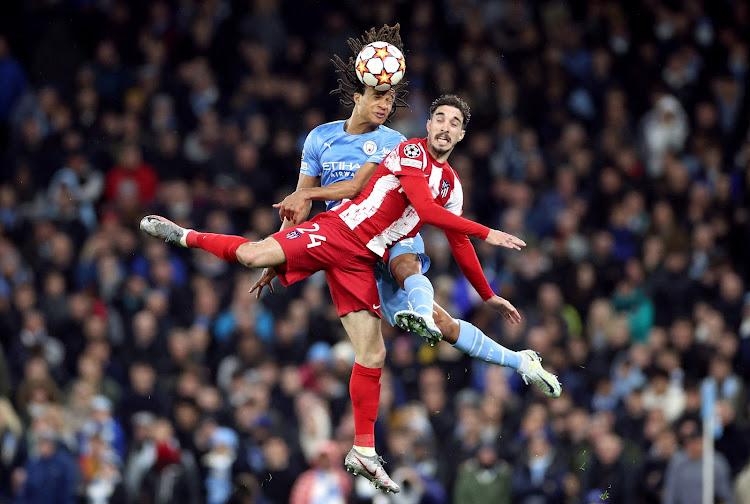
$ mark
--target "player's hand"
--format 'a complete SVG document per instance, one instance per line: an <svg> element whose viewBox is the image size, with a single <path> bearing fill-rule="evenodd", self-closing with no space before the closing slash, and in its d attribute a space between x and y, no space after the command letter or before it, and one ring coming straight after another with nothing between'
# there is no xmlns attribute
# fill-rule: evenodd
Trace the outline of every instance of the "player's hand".
<svg viewBox="0 0 750 504"><path fill-rule="evenodd" d="M485 241L493 245L517 250L521 250L522 247L527 245L524 241L517 237L495 229L491 229Z"/></svg>
<svg viewBox="0 0 750 504"><path fill-rule="evenodd" d="M286 197L282 202L274 204L273 207L279 209L279 215L282 222L286 219L296 224L301 223L307 215L309 215L312 203L310 199L306 197L305 192L301 190L298 190Z"/></svg>
<svg viewBox="0 0 750 504"><path fill-rule="evenodd" d="M521 316L515 307L507 300L499 296L496 295L486 301L487 306L488 306L497 312L512 323L516 323L521 322Z"/></svg>
<svg viewBox="0 0 750 504"><path fill-rule="evenodd" d="M272 284L272 281L277 275L274 268L269 267L264 269L260 278L255 283L251 288L249 292L251 293L257 290L256 297L257 300L260 296L264 287L267 286L272 294L274 292L274 288Z"/></svg>

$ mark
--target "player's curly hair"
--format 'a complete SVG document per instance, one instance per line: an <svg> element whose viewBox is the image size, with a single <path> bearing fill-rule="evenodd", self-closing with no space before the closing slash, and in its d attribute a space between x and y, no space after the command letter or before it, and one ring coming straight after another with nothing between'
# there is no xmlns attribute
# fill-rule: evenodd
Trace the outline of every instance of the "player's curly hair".
<svg viewBox="0 0 750 504"><path fill-rule="evenodd" d="M452 94L443 94L433 101L429 109L430 119L434 115L435 111L439 106L446 105L454 107L460 110L463 116L462 129L466 129L471 117L471 113L470 106L462 99L456 95Z"/></svg>
<svg viewBox="0 0 750 504"><path fill-rule="evenodd" d="M374 27L370 29L357 39L349 38L347 42L353 52L354 56L350 56L346 62L336 54L331 60L339 76L337 88L331 91L331 95L338 94L340 103L347 107L352 107L354 103L354 93L364 94L365 86L358 78L355 71L355 58L364 46L375 41L382 41L393 45L404 54L403 46L400 33L400 24L396 23L393 27L385 25L377 31ZM409 106L405 99L408 93L406 81L403 80L390 88L395 91L394 105L389 115L393 115L397 108Z"/></svg>

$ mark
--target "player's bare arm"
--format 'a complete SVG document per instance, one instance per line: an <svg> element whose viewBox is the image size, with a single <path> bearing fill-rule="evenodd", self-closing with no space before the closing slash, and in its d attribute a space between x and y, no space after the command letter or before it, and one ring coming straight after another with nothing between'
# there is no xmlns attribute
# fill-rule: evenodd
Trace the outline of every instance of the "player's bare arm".
<svg viewBox="0 0 750 504"><path fill-rule="evenodd" d="M264 287L268 286L271 292L275 292L271 281L277 276L274 268L265 268L260 277L252 287L249 292L256 292L256 299L259 298ZM320 184L320 177L316 177L300 173L295 193L307 189L312 188ZM300 222L306 219L310 212L311 206L311 202L309 201L297 211L302 216ZM293 220L282 218L281 230L287 229L295 224Z"/></svg>
<svg viewBox="0 0 750 504"><path fill-rule="evenodd" d="M279 203L273 204L274 208L278 208L280 218L298 224L306 219L309 213L312 200L331 201L338 201L346 199L352 199L358 195L365 186L377 168L378 164L373 162L367 162L357 170L352 179L339 181L326 186L303 187L298 189Z"/></svg>

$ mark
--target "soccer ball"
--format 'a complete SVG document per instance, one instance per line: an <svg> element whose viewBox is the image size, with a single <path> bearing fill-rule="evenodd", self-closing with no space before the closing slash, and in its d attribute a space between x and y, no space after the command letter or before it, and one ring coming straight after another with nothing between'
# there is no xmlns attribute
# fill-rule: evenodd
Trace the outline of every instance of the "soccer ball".
<svg viewBox="0 0 750 504"><path fill-rule="evenodd" d="M364 46L358 55L355 62L355 69L357 76L362 83L379 91L386 91L401 81L405 72L405 60L401 51L393 45L386 42L377 41Z"/></svg>

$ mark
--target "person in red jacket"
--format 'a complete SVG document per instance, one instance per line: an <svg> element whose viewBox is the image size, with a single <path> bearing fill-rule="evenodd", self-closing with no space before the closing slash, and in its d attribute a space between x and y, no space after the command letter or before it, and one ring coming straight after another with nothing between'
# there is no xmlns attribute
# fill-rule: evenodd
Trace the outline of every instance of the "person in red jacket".
<svg viewBox="0 0 750 504"><path fill-rule="evenodd" d="M136 144L126 144L122 149L119 155L118 164L107 173L105 191L105 197L107 201L115 201L123 191L131 192L136 189L140 202L144 205L148 205L154 198L158 185L158 177L155 170L143 160L140 146Z"/></svg>

